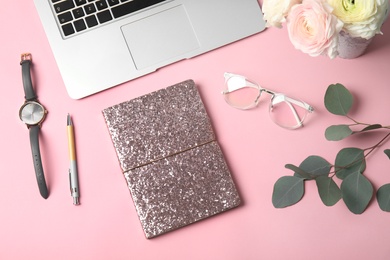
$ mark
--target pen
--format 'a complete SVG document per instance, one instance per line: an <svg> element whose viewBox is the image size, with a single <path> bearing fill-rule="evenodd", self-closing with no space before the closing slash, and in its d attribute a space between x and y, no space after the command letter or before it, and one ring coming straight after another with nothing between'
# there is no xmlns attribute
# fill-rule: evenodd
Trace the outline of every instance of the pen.
<svg viewBox="0 0 390 260"><path fill-rule="evenodd" d="M70 116L68 113L67 120L67 130L68 138L69 158L70 162L69 175L70 187L71 195L73 198L73 204L75 205L80 205L79 198L80 197L78 179L77 164L75 148L74 129L72 121Z"/></svg>

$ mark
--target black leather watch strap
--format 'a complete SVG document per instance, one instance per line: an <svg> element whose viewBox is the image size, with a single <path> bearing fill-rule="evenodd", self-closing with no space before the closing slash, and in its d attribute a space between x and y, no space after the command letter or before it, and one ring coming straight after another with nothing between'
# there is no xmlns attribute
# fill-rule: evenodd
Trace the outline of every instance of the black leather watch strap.
<svg viewBox="0 0 390 260"><path fill-rule="evenodd" d="M37 181L40 193L43 198L47 199L49 195L45 179L41 160L39 142L38 135L39 137L40 126L38 125L34 125L29 128L30 137L30 141L32 153L33 160L36 176Z"/></svg>
<svg viewBox="0 0 390 260"><path fill-rule="evenodd" d="M28 101L35 100L37 99L37 97L33 88L31 77L30 66L31 68L31 60L23 60L21 61L22 71L22 78L25 95L25 99Z"/></svg>

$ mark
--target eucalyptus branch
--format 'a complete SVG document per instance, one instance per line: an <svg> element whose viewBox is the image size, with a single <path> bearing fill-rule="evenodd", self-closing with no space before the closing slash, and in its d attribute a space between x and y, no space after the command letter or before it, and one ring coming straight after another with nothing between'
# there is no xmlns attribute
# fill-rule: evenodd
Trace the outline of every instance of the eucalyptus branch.
<svg viewBox="0 0 390 260"><path fill-rule="evenodd" d="M388 133L375 145L371 147L364 149L364 151L369 150L371 150L364 156L366 157L377 148L390 136L390 132Z"/></svg>
<svg viewBox="0 0 390 260"><path fill-rule="evenodd" d="M363 174L366 169L366 158L374 151L386 142L390 136L390 131L373 146L363 149L352 147L341 149L336 156L334 165L330 163L322 157L313 155L306 158L298 167L291 164L286 164L286 168L294 171L294 176L283 176L275 183L272 198L273 207L280 208L290 206L300 201L304 193L304 181L314 180L316 182L319 194L321 199L326 206L332 206L342 199L350 211L356 214L360 214L364 212L372 198L374 189L370 181ZM353 103L353 97L349 91L341 84L329 85L325 95L325 105L328 111L333 114L343 116L354 122L353 124L333 125L327 128L325 132L326 139L330 141L339 141L349 136L382 129L390 129L390 126L383 126L380 124L370 124L359 122L348 115ZM390 212L390 183L384 185L377 190L377 200L380 207L383 211ZM334 180L335 176L342 180L340 188ZM358 131L353 131L350 127L361 126L365 127ZM390 148L384 151L390 160Z"/></svg>
<svg viewBox="0 0 390 260"><path fill-rule="evenodd" d="M360 125L364 123L362 123L357 121L348 115L345 115L345 117L346 117L355 123L355 125ZM365 124L363 125L367 125L369 124Z"/></svg>
<svg viewBox="0 0 390 260"><path fill-rule="evenodd" d="M341 166L331 165L334 170L329 173L333 175L329 176L332 178L337 174L337 171L348 168L355 164L360 162L366 158L367 158L370 153L371 153L376 149L390 136L390 132L389 132L377 143L374 145L370 147L363 149L363 151L368 151L364 156L363 158L360 158L348 164L349 165Z"/></svg>

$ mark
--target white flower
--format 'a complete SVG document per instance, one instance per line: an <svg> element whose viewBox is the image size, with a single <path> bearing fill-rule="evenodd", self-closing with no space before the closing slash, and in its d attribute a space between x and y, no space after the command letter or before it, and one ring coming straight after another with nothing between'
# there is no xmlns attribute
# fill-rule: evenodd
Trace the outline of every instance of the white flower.
<svg viewBox="0 0 390 260"><path fill-rule="evenodd" d="M344 22L344 29L350 36L355 37L359 37L363 38L368 39L372 38L375 34L379 34L381 33L380 29L386 17L388 11L389 5L389 0L326 0L334 9L333 14L339 18L340 20Z"/></svg>
<svg viewBox="0 0 390 260"><path fill-rule="evenodd" d="M302 0L263 0L262 10L264 14L264 19L266 22L266 26L269 27L274 26L280 28L282 27L282 23L286 21L286 16L287 18L288 13L293 5L297 4L302 2Z"/></svg>
<svg viewBox="0 0 390 260"><path fill-rule="evenodd" d="M302 4L300 4L293 6L287 18L287 26L290 39L295 48L314 57L321 55L326 55L332 59L336 57L337 55L338 36L344 24L332 14L332 7L321 0L303 0Z"/></svg>

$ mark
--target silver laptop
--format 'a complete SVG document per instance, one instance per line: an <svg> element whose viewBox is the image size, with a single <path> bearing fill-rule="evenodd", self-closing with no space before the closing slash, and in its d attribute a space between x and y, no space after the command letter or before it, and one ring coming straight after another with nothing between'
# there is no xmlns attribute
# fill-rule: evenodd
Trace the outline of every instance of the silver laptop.
<svg viewBox="0 0 390 260"><path fill-rule="evenodd" d="M34 0L37 9L70 98L79 99L152 72L162 67L181 60L190 58L264 30L265 25L263 19L261 10L257 0Z"/></svg>

